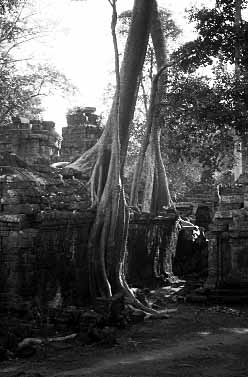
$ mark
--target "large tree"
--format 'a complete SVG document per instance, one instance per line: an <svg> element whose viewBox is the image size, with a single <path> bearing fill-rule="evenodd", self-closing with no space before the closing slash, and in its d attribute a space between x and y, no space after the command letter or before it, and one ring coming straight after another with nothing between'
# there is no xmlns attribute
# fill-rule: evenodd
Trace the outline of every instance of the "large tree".
<svg viewBox="0 0 248 377"><path fill-rule="evenodd" d="M95 146L85 153L77 160L66 167L66 172L82 171L84 174L89 171L92 197L92 204L96 209L96 214L88 242L90 296L95 303L98 297L106 299L124 294L128 295L134 305L150 313L157 314L154 310L144 306L134 297L126 282L124 267L129 220L129 209L126 203L123 185L123 172L127 151L130 130L137 94L138 83L146 52L150 28L152 10L155 0L135 0L132 13L132 17L120 72L118 72L119 57L115 34L116 14L116 1L109 0L113 8L112 32L115 49L115 63L117 81L116 90L109 116L103 134Z"/></svg>
<svg viewBox="0 0 248 377"><path fill-rule="evenodd" d="M139 75L142 69L146 52L150 26L153 1L141 0L135 0L132 14L132 18L123 58L112 107L103 133L97 144L76 161L68 166L67 169L77 170L91 173L91 182L92 204L97 206L96 217L91 232L89 243L89 256L90 288L92 298L101 297L107 298L122 291L127 289L123 270L127 236L129 212L125 200L123 186L123 170L126 157L130 128L136 100ZM112 4L115 10L115 0ZM118 70L118 63L115 68ZM116 53L116 62L118 54Z"/></svg>

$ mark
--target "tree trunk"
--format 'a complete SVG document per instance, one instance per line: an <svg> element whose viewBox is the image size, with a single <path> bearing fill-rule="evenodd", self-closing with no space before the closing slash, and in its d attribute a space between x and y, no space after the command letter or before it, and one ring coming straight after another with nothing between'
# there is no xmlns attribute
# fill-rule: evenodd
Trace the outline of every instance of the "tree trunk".
<svg viewBox="0 0 248 377"><path fill-rule="evenodd" d="M147 117L145 134L143 139L135 169L133 178L132 183L130 198L130 205L136 207L138 206L138 194L140 181L145 157L149 143L149 138L150 138L153 120L155 101L157 92L157 88L159 76L155 76L152 82L151 92L150 99L149 108L147 113ZM146 183L148 186L150 180L147 177ZM154 160L150 157L150 163Z"/></svg>
<svg viewBox="0 0 248 377"><path fill-rule="evenodd" d="M148 169L143 200L142 211L156 214L164 208L172 205L167 178L161 155L160 144L161 125L163 122L160 109L164 89L167 78L167 57L165 40L156 2L154 1L153 5L152 16L151 32L153 44L155 51L158 72L153 81L146 130L138 160L134 174L131 191L130 205L137 207L138 203L138 194L139 186L144 160L148 145L150 144L148 162L149 160Z"/></svg>
<svg viewBox="0 0 248 377"><path fill-rule="evenodd" d="M88 245L90 280L90 291L93 301L99 297L108 298L118 292L127 288L123 274L123 267L128 228L129 211L126 204L122 182L123 170L126 155L129 136L129 127L132 120L136 99L137 85L140 73L143 66L148 40L152 5L153 1L141 0L135 0L133 10L131 24L127 40L121 69L119 75L118 62L118 53L114 29L114 24L116 20L115 1L110 1L113 8L112 32L115 48L115 57L117 77L117 87L109 117L103 133L97 144L76 161L68 166L67 169L78 170L91 175L90 181L91 185L92 203L97 209L95 221L92 227Z"/></svg>
<svg viewBox="0 0 248 377"><path fill-rule="evenodd" d="M234 50L235 48L235 78L237 82L240 80L240 60L241 56L240 37L240 32L242 20L241 10L242 0L235 0L235 26L234 24L235 30L235 39L234 41L235 45Z"/></svg>
<svg viewBox="0 0 248 377"><path fill-rule="evenodd" d="M120 72L120 97L119 112L121 156L121 174L123 172L126 156L129 137L129 133L130 125L132 120L136 102L138 81L143 65L147 47L151 18L151 13L153 1L140 0L140 1L135 0L129 32L125 48L123 60ZM96 170L90 179L93 186L96 184L99 186L98 182L95 182L95 176L99 177L100 167L95 163L96 159L101 160L104 156L108 156L111 148L112 139L116 107L116 100L117 94L116 92L105 129L98 143L74 162L67 166L67 170L75 170L91 173L92 166ZM91 193L97 193L94 187Z"/></svg>

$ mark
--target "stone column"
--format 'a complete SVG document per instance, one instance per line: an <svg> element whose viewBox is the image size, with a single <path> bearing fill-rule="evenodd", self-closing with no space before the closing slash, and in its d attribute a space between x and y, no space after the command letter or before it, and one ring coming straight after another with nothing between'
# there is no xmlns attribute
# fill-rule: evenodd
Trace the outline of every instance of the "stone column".
<svg viewBox="0 0 248 377"><path fill-rule="evenodd" d="M218 256L217 243L217 239L216 235L211 235L211 237L208 242L208 277L204 285L205 288L213 289L217 287L216 286L218 278Z"/></svg>

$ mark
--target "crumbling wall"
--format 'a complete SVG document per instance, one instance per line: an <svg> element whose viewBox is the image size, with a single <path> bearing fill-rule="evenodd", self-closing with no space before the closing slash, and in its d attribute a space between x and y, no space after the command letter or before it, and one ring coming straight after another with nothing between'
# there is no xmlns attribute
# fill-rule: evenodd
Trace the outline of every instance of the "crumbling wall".
<svg viewBox="0 0 248 377"><path fill-rule="evenodd" d="M185 194L181 201L176 202L176 207L179 214L183 217L188 218L192 222L197 225L203 228L208 231L208 227L211 222L219 202L218 191L216 186L210 183L210 184L199 182L189 191Z"/></svg>
<svg viewBox="0 0 248 377"><path fill-rule="evenodd" d="M60 149L61 138L55 130L55 123L50 121L29 120L22 118L14 118L13 123L4 127L0 127L0 153L4 153L7 152L16 154L20 158L25 161L30 165L47 165L57 158L59 149Z"/></svg>
<svg viewBox="0 0 248 377"><path fill-rule="evenodd" d="M51 169L47 172L37 172L12 154L0 155L0 256L1 260L0 269L1 282L0 289L0 302L1 310L14 308L18 310L24 306L35 305L39 306L50 305L82 305L89 297L87 244L91 227L95 214L90 208L90 197L84 181L73 178L66 179L55 169ZM172 274L172 261L176 245L177 232L175 227L177 216L174 211L165 211L164 215L155 219L136 217L131 218L128 242L129 255L127 265L127 271L131 285L148 286L162 285Z"/></svg>
<svg viewBox="0 0 248 377"><path fill-rule="evenodd" d="M222 187L220 204L216 212L208 233L209 243L209 254L208 258L209 268L208 278L205 284L207 288L215 288L248 286L248 256L247 252L248 246L248 206L247 197L248 175L241 175L237 183L232 186Z"/></svg>
<svg viewBox="0 0 248 377"><path fill-rule="evenodd" d="M87 263L85 257L88 235L94 214L86 209L90 207L90 198L84 183L76 179L63 180L62 176L52 168L49 173L39 173L29 168L16 157L8 155L1 155L0 164L0 256L1 260L0 269L1 282L0 287L0 301L1 309L20 306L24 303L36 301L46 293L47 300L52 300L59 291L62 300L71 304L77 299L82 301L87 294L87 280L84 284L83 277L88 275L85 271Z"/></svg>
<svg viewBox="0 0 248 377"><path fill-rule="evenodd" d="M84 108L79 108L75 110L71 114L67 114L67 122L68 126L62 128L62 136L63 138L61 146L60 157L60 161L72 161L77 158L81 156L84 152L91 148L97 141L101 135L102 129L99 124L99 116L94 113L96 109L93 107L88 107Z"/></svg>

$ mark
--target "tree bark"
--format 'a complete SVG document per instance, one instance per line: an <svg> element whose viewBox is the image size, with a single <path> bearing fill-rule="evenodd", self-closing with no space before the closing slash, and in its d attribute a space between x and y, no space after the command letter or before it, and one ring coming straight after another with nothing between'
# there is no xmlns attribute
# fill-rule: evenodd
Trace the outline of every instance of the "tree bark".
<svg viewBox="0 0 248 377"><path fill-rule="evenodd" d="M67 170L78 170L91 175L90 181L92 204L97 209L95 221L91 230L88 244L90 280L90 291L92 300L96 301L97 297L108 298L122 290L127 291L123 267L128 229L129 211L125 201L124 191L122 181L123 171L127 150L130 124L132 120L136 100L137 86L144 60L148 41L152 6L153 1L141 0L135 0L133 10L131 24L126 44L122 65L119 73L118 49L115 34L116 11L115 6L116 0L108 0L113 8L112 33L115 50L116 90L112 106L104 132L96 145L88 151L76 161L68 166Z"/></svg>
<svg viewBox="0 0 248 377"><path fill-rule="evenodd" d="M149 160L148 169L143 199L142 211L156 214L164 208L172 205L166 173L161 155L160 144L160 138L162 119L160 110L163 94L162 92L165 87L165 83L167 79L167 58L166 45L156 1L154 0L152 12L151 34L155 53L158 72L153 81L146 130L138 160L134 174L131 191L130 205L137 207L138 203L138 196L139 184L145 156L149 144L150 144L148 162Z"/></svg>
<svg viewBox="0 0 248 377"><path fill-rule="evenodd" d="M119 112L121 156L121 175L123 172L127 150L130 126L132 120L136 102L137 94L137 87L140 73L142 69L145 57L149 34L151 19L151 15L153 0L148 1L144 0L139 1L135 0L132 15L131 23L127 40L120 72L120 99ZM103 133L97 144L74 162L67 166L67 170L83 171L90 174L94 168L97 157L106 155L105 151L111 149L112 138L116 106L116 96L116 91L108 119ZM97 165L96 170L91 179L91 182L94 186L95 182L93 176L99 174L99 168ZM93 188L92 192L97 191Z"/></svg>
<svg viewBox="0 0 248 377"><path fill-rule="evenodd" d="M234 24L235 32L235 37L234 41L235 45L234 49L235 51L235 78L237 82L240 80L240 61L241 57L240 38L240 32L242 20L241 10L242 0L235 0L235 26Z"/></svg>

